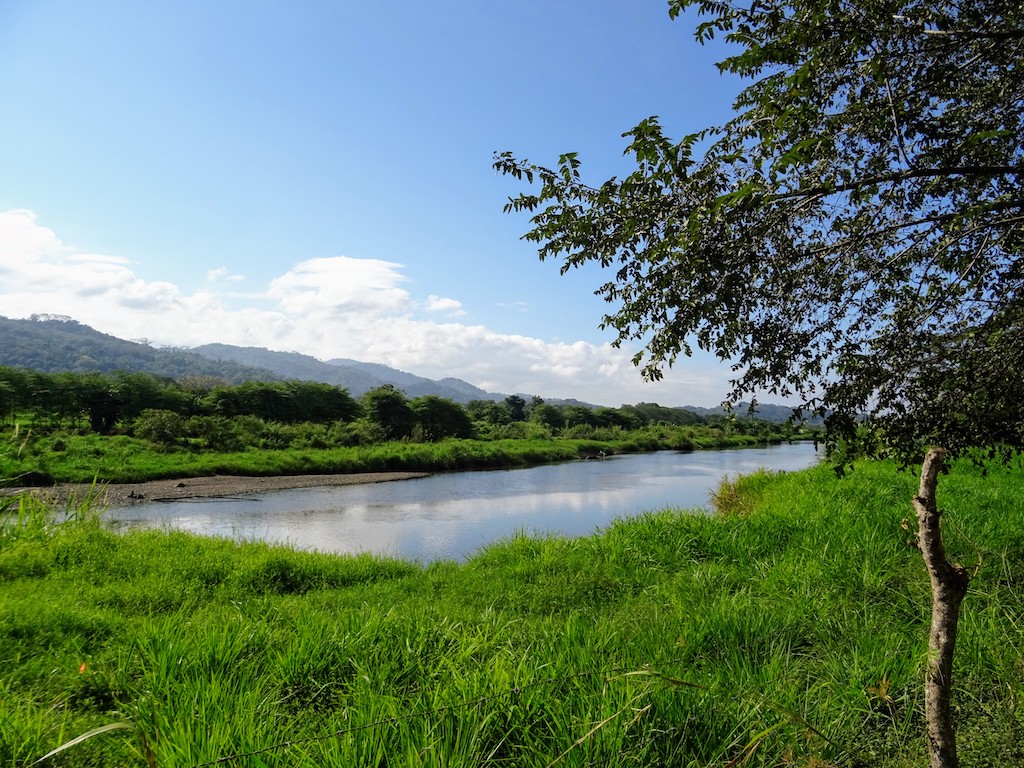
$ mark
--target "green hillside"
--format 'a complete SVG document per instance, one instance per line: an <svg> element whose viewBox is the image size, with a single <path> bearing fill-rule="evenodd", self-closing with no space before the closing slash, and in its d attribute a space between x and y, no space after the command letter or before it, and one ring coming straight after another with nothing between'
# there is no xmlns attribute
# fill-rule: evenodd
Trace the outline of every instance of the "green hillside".
<svg viewBox="0 0 1024 768"><path fill-rule="evenodd" d="M142 372L175 379L187 376L206 376L219 378L229 383L258 380L269 381L280 380L280 376L270 371L225 360L213 360L184 350L155 348L143 342L127 341L95 330L70 318L50 315L23 319L0 318L0 366L18 367L47 372L104 372L119 371Z"/></svg>

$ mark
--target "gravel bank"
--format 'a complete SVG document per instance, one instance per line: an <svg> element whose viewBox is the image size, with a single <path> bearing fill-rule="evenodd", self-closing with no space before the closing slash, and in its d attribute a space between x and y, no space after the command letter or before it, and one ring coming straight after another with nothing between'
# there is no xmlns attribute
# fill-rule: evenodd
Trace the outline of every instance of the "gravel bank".
<svg viewBox="0 0 1024 768"><path fill-rule="evenodd" d="M430 473L418 472L379 472L366 473L315 475L294 475L261 477L247 476L215 476L153 481L138 483L100 485L97 490L97 501L102 506L126 506L143 502L210 497L227 497L298 488L340 486L353 484L385 482L425 477ZM11 489L15 493L34 493L59 506L65 506L73 499L81 499L91 490L89 484L59 484L49 488Z"/></svg>

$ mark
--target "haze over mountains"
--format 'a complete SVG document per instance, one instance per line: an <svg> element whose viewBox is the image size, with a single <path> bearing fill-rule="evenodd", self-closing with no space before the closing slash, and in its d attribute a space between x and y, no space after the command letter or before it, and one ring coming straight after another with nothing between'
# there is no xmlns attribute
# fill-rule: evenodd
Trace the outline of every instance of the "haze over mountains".
<svg viewBox="0 0 1024 768"><path fill-rule="evenodd" d="M193 348L189 351L215 361L235 363L249 368L268 370L280 378L319 381L348 389L353 396L358 397L370 389L386 384L391 384L404 391L408 397L435 395L463 403L473 400L502 400L506 394L488 392L456 378L447 378L437 381L391 368L386 365L339 359L324 362L304 354L274 351L255 347L243 347L221 344L208 344Z"/></svg>
<svg viewBox="0 0 1024 768"><path fill-rule="evenodd" d="M192 348L154 348L144 339L129 341L99 332L66 316L54 315L35 315L29 319L11 319L0 316L0 366L22 367L43 371L107 372L116 371L144 372L175 379L185 376L208 376L220 378L231 384L247 381L302 380L323 382L347 389L356 398L373 388L391 383L411 398L426 395L437 395L463 404L475 400L503 400L509 393L488 392L454 376L434 380L379 364L346 359L333 359L325 362L304 354L222 344L208 344ZM792 408L783 405L757 404L757 416L768 421L782 422L789 418ZM721 409L686 405L676 406L703 416L725 412ZM550 403L588 405L576 400L545 398ZM513 393L528 397L538 393Z"/></svg>
<svg viewBox="0 0 1024 768"><path fill-rule="evenodd" d="M192 348L154 348L144 340L128 341L99 332L66 316L41 315L28 319L0 318L0 365L24 367L42 371L109 372L119 370L148 373L173 378L185 376L216 376L234 384L249 380L274 380L293 379L324 382L348 389L351 395L358 397L370 389L389 383L403 390L407 396L435 395L463 403L476 399L502 400L506 393L490 393L458 378L447 378L437 381L378 364L341 359L324 362L303 354L221 344L210 344Z"/></svg>

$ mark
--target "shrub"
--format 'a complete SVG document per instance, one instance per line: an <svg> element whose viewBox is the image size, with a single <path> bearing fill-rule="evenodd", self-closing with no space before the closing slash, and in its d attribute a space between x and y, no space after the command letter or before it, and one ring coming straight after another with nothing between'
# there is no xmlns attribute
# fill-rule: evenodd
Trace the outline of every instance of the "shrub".
<svg viewBox="0 0 1024 768"><path fill-rule="evenodd" d="M494 440L509 439L538 440L552 440L552 432L547 426L534 422L513 422L508 424L498 426L493 429L492 434Z"/></svg>
<svg viewBox="0 0 1024 768"><path fill-rule="evenodd" d="M184 440L187 434L186 419L180 414L174 411L159 409L147 409L142 411L132 424L131 431L134 436L151 442L161 446L175 446Z"/></svg>
<svg viewBox="0 0 1024 768"><path fill-rule="evenodd" d="M221 416L212 415L208 416L194 416L187 420L187 432L188 436L199 440L203 447L211 450L227 452L241 450L243 446L243 442L239 433L231 419Z"/></svg>

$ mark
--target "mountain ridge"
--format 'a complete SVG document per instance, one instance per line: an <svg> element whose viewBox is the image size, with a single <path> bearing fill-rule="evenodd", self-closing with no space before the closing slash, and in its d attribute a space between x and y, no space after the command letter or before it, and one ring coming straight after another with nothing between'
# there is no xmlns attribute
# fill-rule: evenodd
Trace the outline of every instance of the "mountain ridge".
<svg viewBox="0 0 1024 768"><path fill-rule="evenodd" d="M12 319L0 316L0 365L25 368L52 373L65 371L83 373L94 371L104 373L120 370L149 373L158 376L177 379L186 376L208 376L222 379L231 385L250 380L276 381L282 378L269 370L250 368L226 361L219 365L210 359L180 348L154 348L146 340L128 341L99 331L63 315L34 315L28 319Z"/></svg>
<svg viewBox="0 0 1024 768"><path fill-rule="evenodd" d="M476 399L503 399L506 395L486 391L459 379L450 378L437 381L379 364L338 358L325 362L303 353L274 351L259 347L243 347L221 344L208 344L192 348L193 352L208 357L267 369L286 378L306 378L347 388L355 398L376 387L390 384L402 390L409 397L435 395L463 403Z"/></svg>
<svg viewBox="0 0 1024 768"><path fill-rule="evenodd" d="M187 376L205 376L219 378L231 385L251 381L277 381L287 379L318 381L347 389L353 397L359 397L370 389L392 383L408 396L435 395L463 403L476 399L504 400L505 394L488 392L460 379L449 377L436 381L381 364L342 360L325 362L306 354L214 343L192 347L154 347L146 339L129 341L96 330L65 315L46 314L23 319L0 317L0 366L21 367L45 372L108 373L121 370L177 379Z"/></svg>

